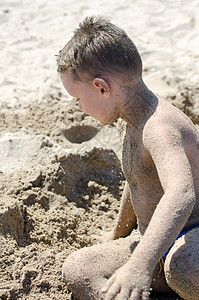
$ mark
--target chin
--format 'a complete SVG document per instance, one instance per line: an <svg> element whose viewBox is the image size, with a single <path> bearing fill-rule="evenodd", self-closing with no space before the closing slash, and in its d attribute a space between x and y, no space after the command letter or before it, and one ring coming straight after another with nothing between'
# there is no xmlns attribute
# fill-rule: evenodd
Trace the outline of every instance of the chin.
<svg viewBox="0 0 199 300"><path fill-rule="evenodd" d="M114 124L115 121L111 121L113 122L102 122L104 123L100 122L102 124L100 125L106 126Z"/></svg>
<svg viewBox="0 0 199 300"><path fill-rule="evenodd" d="M101 125L105 126L108 125L112 125L110 124L114 123L109 120L108 121L106 120L107 121L103 120L99 120L101 124Z"/></svg>
<svg viewBox="0 0 199 300"><path fill-rule="evenodd" d="M104 121L103 121L99 120L101 125L109 125Z"/></svg>
<svg viewBox="0 0 199 300"><path fill-rule="evenodd" d="M101 125L111 125L119 119L117 118L110 118L112 119L100 121Z"/></svg>

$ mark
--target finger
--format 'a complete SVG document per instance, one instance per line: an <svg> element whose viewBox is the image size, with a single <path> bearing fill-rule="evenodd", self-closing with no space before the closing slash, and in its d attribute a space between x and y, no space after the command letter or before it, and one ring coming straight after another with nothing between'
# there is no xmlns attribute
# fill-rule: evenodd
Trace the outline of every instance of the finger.
<svg viewBox="0 0 199 300"><path fill-rule="evenodd" d="M101 288L101 293L107 293L107 292L110 288L111 287L115 280L115 276L111 276L110 279L108 279L105 285L103 285L105 286Z"/></svg>
<svg viewBox="0 0 199 300"><path fill-rule="evenodd" d="M121 288L120 285L121 284L114 283L109 289L106 295L105 296L104 300L110 300L114 299L115 296L119 293Z"/></svg>
<svg viewBox="0 0 199 300"><path fill-rule="evenodd" d="M118 300L128 300L131 293L131 292L132 291L127 288L121 288L120 294L119 295Z"/></svg>
<svg viewBox="0 0 199 300"><path fill-rule="evenodd" d="M142 292L142 300L148 300L149 298L150 292Z"/></svg>
<svg viewBox="0 0 199 300"><path fill-rule="evenodd" d="M138 289L134 289L131 294L130 298L128 299L133 300L139 300L140 298L140 293Z"/></svg>

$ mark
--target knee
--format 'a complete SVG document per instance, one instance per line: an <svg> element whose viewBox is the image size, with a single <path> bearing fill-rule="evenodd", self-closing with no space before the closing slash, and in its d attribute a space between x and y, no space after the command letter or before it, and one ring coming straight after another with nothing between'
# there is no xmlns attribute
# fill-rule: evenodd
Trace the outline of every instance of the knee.
<svg viewBox="0 0 199 300"><path fill-rule="evenodd" d="M88 257L87 253L88 252L83 249L76 251L69 255L65 261L62 267L62 270L63 278L66 284L69 289L73 290L75 286L83 285L83 283L86 279L87 270L88 262Z"/></svg>
<svg viewBox="0 0 199 300"><path fill-rule="evenodd" d="M165 262L164 270L167 283L169 286L171 288L184 299L195 300L199 299L199 267L198 262L194 261L193 255L185 255L183 247L179 248L175 248L171 250Z"/></svg>
<svg viewBox="0 0 199 300"><path fill-rule="evenodd" d="M77 299L85 300L92 299L98 299L99 297L98 293L99 289L99 284L101 289L100 274L99 269L96 263L98 256L97 251L96 253L97 246L91 246L93 247L84 248L77 251L68 256L64 263L62 268L63 278L65 282L67 287L73 294Z"/></svg>

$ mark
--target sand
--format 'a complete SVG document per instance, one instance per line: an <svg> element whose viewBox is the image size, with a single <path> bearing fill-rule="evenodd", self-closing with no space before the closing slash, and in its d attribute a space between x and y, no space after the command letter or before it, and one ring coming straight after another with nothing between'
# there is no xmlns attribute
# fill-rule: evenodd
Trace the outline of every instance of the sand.
<svg viewBox="0 0 199 300"><path fill-rule="evenodd" d="M70 299L70 293L66 288L62 279L61 266L67 255L79 248L97 243L96 237L111 229L118 211L124 180L121 168L121 139L116 125L103 127L95 120L80 111L74 101L65 92L57 75L55 56L68 40L76 26L85 16L93 14L103 14L115 23L125 29L138 47L144 62L144 80L152 90L177 106L187 114L198 127L199 125L199 57L198 52L199 36L198 1L194 0L187 1L133 0L116 1L90 0L81 1L77 0L37 1L6 0L0 3L0 120L0 248L0 299Z"/></svg>

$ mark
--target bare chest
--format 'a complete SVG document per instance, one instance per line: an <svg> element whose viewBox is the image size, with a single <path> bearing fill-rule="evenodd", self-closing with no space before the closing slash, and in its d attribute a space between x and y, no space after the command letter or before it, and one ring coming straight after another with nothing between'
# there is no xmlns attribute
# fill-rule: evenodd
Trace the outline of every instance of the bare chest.
<svg viewBox="0 0 199 300"><path fill-rule="evenodd" d="M147 180L153 170L151 169L153 169L146 157L146 152L142 144L141 138L130 135L127 133L124 138L123 143L122 163L124 175L129 183L132 181L138 180L139 181L143 179Z"/></svg>
<svg viewBox="0 0 199 300"><path fill-rule="evenodd" d="M139 223L148 224L157 204L162 196L163 192L156 169L154 164L152 160L147 153L143 146L142 141L138 138L127 133L124 138L123 143L123 147L122 162L123 170L125 177L129 184L131 192L132 199L132 203Z"/></svg>

